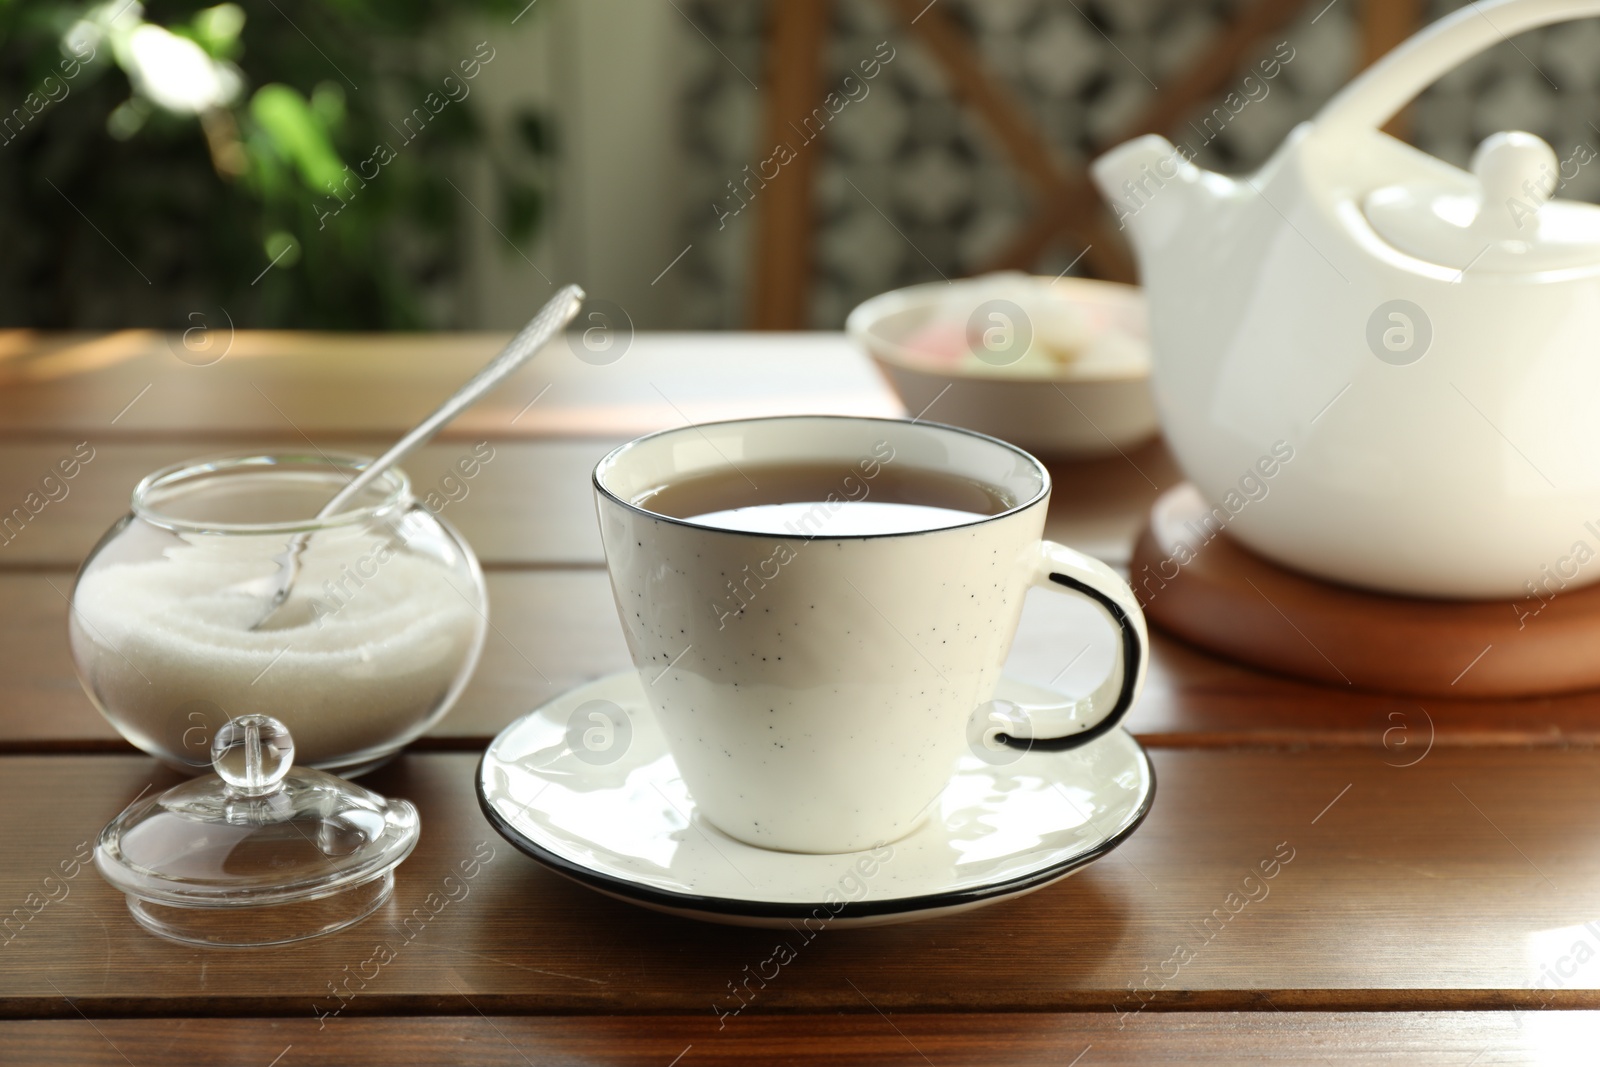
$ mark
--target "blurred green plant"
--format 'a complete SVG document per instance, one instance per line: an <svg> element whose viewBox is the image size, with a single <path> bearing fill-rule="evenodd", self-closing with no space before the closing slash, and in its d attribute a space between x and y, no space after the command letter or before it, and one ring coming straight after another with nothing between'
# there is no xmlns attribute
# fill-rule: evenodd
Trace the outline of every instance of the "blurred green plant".
<svg viewBox="0 0 1600 1067"><path fill-rule="evenodd" d="M481 208L512 241L525 242L539 224L550 133L541 115L523 110L511 116L506 137L490 138L473 97L477 77L498 55L491 27L475 34L484 44L443 45L465 21L503 29L526 9L526 0L280 0L253 6L129 0L87 4L0 0L0 325L50 328L185 327L191 314L225 308L236 326L387 330L452 325L464 253L462 221ZM482 195L470 176L481 159L491 177L492 193Z"/></svg>

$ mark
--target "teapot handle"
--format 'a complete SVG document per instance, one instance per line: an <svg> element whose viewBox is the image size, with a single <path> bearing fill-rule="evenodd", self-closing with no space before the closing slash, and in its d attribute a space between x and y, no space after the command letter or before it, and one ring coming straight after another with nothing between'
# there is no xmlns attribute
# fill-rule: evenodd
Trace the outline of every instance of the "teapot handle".
<svg viewBox="0 0 1600 1067"><path fill-rule="evenodd" d="M1340 133L1379 128L1417 95L1444 74L1485 49L1522 32L1553 23L1600 15L1600 0L1484 0L1462 8L1420 30L1364 71L1325 104L1312 123L1317 130Z"/></svg>

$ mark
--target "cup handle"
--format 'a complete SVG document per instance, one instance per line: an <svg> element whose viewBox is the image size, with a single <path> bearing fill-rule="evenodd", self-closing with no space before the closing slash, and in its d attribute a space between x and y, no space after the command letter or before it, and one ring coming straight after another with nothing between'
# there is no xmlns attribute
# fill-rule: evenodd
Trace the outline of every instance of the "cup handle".
<svg viewBox="0 0 1600 1067"><path fill-rule="evenodd" d="M1119 642L1113 668L1106 679L1086 698L1052 704L1018 705L1031 736L1018 738L1002 733L995 739L1006 745L1057 752L1078 747L1108 733L1120 723L1140 693L1148 659L1148 633L1144 616L1130 587L1116 572L1102 562L1061 544L1045 541L1040 544L1039 568L1033 584L1082 596L1096 605L1111 624Z"/></svg>

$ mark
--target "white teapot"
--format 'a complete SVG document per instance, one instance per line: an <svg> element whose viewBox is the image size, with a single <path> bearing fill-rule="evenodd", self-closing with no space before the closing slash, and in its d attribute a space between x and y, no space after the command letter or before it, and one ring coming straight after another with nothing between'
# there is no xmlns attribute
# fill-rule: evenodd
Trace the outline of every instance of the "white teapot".
<svg viewBox="0 0 1600 1067"><path fill-rule="evenodd" d="M1390 592L1448 598L1541 597L1600 579L1600 207L1557 198L1561 186L1597 155L1585 144L1562 158L1531 133L1498 133L1481 143L1469 174L1384 134L1378 128L1438 76L1490 45L1536 26L1600 13L1600 0L1492 0L1467 7L1424 29L1362 74L1291 135L1257 173L1237 179L1203 171L1162 136L1140 136L1095 161L1092 174L1132 237L1149 303L1156 400L1165 432L1182 469L1215 508L1202 540L1220 527L1263 556L1314 575Z"/></svg>

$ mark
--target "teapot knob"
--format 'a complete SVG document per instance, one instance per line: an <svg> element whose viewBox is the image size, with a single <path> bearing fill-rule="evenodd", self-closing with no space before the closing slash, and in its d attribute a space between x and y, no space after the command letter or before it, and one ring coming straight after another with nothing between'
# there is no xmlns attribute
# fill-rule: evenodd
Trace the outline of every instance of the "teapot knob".
<svg viewBox="0 0 1600 1067"><path fill-rule="evenodd" d="M1493 134L1483 141L1472 156L1471 167L1480 184L1482 196L1479 212L1474 228L1481 230L1487 239L1531 239L1534 231L1525 227L1540 206L1554 196L1558 183L1557 156L1549 144L1537 135L1520 131L1506 131Z"/></svg>

